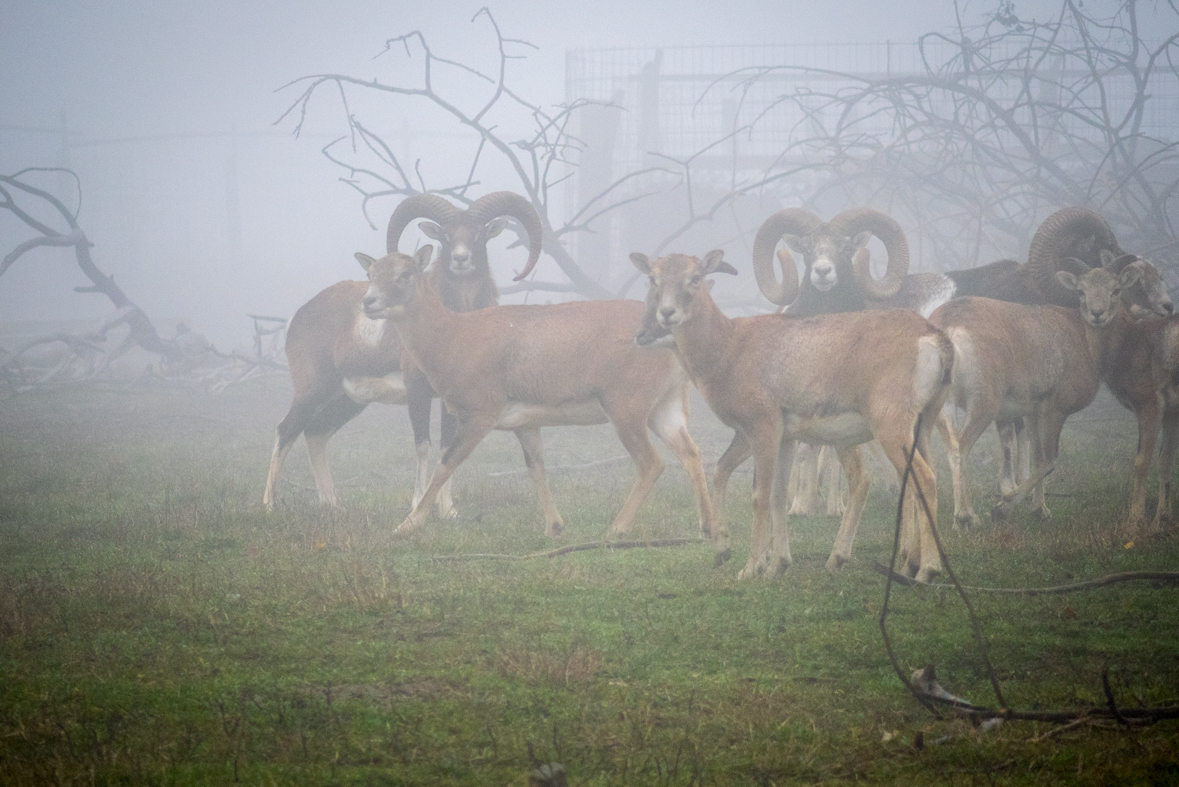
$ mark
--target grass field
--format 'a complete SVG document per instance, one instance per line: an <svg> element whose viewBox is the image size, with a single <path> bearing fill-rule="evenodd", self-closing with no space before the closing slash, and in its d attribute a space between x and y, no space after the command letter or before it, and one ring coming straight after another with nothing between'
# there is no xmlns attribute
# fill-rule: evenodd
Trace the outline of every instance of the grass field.
<svg viewBox="0 0 1179 787"><path fill-rule="evenodd" d="M791 520L795 565L779 580L738 583L749 541L749 474L736 475L730 508L735 559L715 570L708 545L577 553L554 558L434 560L441 555L484 553L524 555L601 538L634 477L621 449L608 427L545 430L549 465L591 465L550 474L567 533L555 544L544 537L533 491L512 435L493 434L456 476L457 521L435 521L407 540L390 536L409 506L413 452L404 408L374 407L346 427L332 444L333 465L344 508L333 512L316 506L303 449L291 453L278 510L267 514L260 503L274 427L289 403L287 385L276 377L212 397L176 389L76 388L0 399L0 784L524 784L536 763L561 762L572 785L869 783L944 784L1179 784L1179 722L1138 729L1011 722L983 734L961 720L934 718L907 694L887 660L878 625L884 582L871 563L889 558L895 496L875 485L850 565L834 576L823 570L838 523L826 517ZM1068 595L1040 597L973 596L1007 700L1016 709L1066 709L1105 704L1100 675L1108 668L1116 700L1126 707L1173 703L1179 695L1179 592L1173 587L1125 584ZM943 534L951 561L965 584L1002 587L1049 586L1120 571L1179 569L1179 538L1136 534L1116 524L1126 497L1134 448L1133 418L1104 397L1066 427L1061 468L1048 479L1054 518ZM945 688L983 705L995 702L958 595L939 588L896 588L889 624L905 672L933 663ZM687 478L671 459L631 536L642 539L694 536L695 517ZM693 415L694 433L711 462L729 438L700 402ZM996 475L990 436L974 452L983 512ZM949 473L939 471L942 522L951 521Z"/></svg>

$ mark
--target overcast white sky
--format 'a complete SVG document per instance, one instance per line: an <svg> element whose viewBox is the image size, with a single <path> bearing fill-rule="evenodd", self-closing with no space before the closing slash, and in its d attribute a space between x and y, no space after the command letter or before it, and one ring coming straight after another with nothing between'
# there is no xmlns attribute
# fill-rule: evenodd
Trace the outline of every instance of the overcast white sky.
<svg viewBox="0 0 1179 787"><path fill-rule="evenodd" d="M387 38L419 28L439 54L460 59L488 44L485 23L469 21L483 2L377 0L290 0L286 2L138 0L4 0L0 10L0 172L58 163L61 137L25 129L59 127L63 112L79 146L71 147L69 163L81 173L85 195L81 222L96 246L95 257L151 314L192 320L203 331L222 339L249 330L239 316L249 311L286 315L330 281L358 277L352 251L382 252L381 238L361 218L356 198L319 154L322 138L289 139L290 124L270 126L294 96L274 89L297 77L322 71L386 78L398 64L389 56L373 60ZM832 2L828 0L728 0L724 2L579 2L510 0L489 5L505 34L539 46L527 61L514 64L522 92L546 104L562 100L566 48L654 45L912 41L921 33L954 25L953 2ZM77 296L68 288L82 283L67 252L50 248L30 253L0 280L0 321L107 311L97 296ZM244 135L239 141L244 260L230 264L224 257L225 160L229 149L224 137L134 143L111 140L189 134L224 135L233 128ZM28 237L20 227L0 216L0 252ZM1026 17L1048 13L1058 2L1017 2L1016 11ZM963 13L974 22L995 3L975 1ZM338 129L339 115L325 103L317 121ZM172 224L185 224L183 232L166 232Z"/></svg>

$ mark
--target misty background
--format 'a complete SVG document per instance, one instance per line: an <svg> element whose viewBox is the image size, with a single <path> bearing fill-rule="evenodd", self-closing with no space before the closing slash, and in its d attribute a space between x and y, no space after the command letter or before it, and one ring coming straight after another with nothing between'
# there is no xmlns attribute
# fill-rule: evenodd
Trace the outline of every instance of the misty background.
<svg viewBox="0 0 1179 787"><path fill-rule="evenodd" d="M363 278L352 253L384 253L384 224L398 197L370 203L367 221L357 191L340 180L344 172L321 155L321 147L349 132L339 95L322 88L310 100L300 136L293 136L299 112L275 124L299 95L300 87L279 88L300 77L330 72L390 83L412 81L421 64L396 47L386 52L386 40L418 29L436 54L494 72L498 53L480 2L205 2L10 2L0 7L0 170L9 174L28 167L71 167L81 178L80 224L93 244L94 259L169 337L181 319L224 349L245 343L253 332L247 313L286 317L323 287L344 278ZM488 6L505 38L529 41L536 49L513 45L507 81L518 94L546 108L566 102L570 53L612 48L741 45L911 43L924 33L977 22L998 4L934 2L833 4L824 0L687 4L672 1L578 3L510 1ZM112 309L101 295L75 293L72 288L87 284L68 248L42 248L28 253L0 278L0 322L100 319ZM463 178L477 137L435 110L394 111L375 98L350 96L350 108L387 141L403 161L418 161L429 188ZM505 284L527 255L505 236L492 258L497 283ZM471 195L519 187L510 172L489 168ZM27 229L0 211L0 245L6 252L28 237ZM32 180L76 205L74 184L60 175L46 174ZM1023 19L1056 14L1060 3L1039 0L1014 6ZM746 286L753 287L746 255L730 252ZM558 281L561 275L546 255L537 276ZM686 235L679 251L703 254ZM467 108L477 107L486 95L472 94ZM463 79L447 86L461 91Z"/></svg>

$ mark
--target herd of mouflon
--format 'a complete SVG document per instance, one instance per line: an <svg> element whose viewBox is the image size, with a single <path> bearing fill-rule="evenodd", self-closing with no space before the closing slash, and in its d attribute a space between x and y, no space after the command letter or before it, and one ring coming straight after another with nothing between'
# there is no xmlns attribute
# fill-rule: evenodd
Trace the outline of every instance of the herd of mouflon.
<svg viewBox="0 0 1179 787"><path fill-rule="evenodd" d="M874 440L899 477L905 477L900 562L904 574L924 583L943 570L935 539L937 486L928 442L935 428L945 444L952 473L955 527L977 525L966 464L976 440L994 422L1001 442L1000 501L989 513L999 519L1029 496L1033 511L1047 517L1043 480L1055 465L1063 422L1093 401L1102 383L1137 417L1139 436L1127 516L1156 528L1169 521L1171 464L1179 441L1179 321L1158 268L1122 249L1102 216L1086 208L1064 207L1039 225L1024 262L1006 260L950 273L909 273L909 248L898 222L874 208L847 209L827 222L802 209L784 209L765 219L754 239L752 266L760 290L779 313L729 318L712 301L710 276L739 273L719 249L696 256L630 254L634 266L650 280L646 302L616 300L499 306L486 245L514 218L529 237L529 258L517 281L529 274L542 252L543 225L529 201L511 192L493 192L460 209L434 193L417 195L400 202L389 221L386 256L355 255L368 279L333 284L303 305L289 321L286 348L295 396L278 428L263 501L275 504L283 458L302 433L321 502L337 504L327 456L330 436L373 401L408 405L418 463L411 510L395 533L422 528L433 510L443 518L457 515L450 488L451 475L491 429L512 430L520 441L550 537L562 534L563 521L548 487L540 428L610 422L636 467L636 478L607 535L624 536L664 468L650 435L654 433L682 463L694 490L700 533L711 540L718 565L730 555L725 500L730 474L750 456L754 461L752 547L739 577L776 576L791 564L787 516L791 503L791 475L799 443L834 448L849 490L828 568L834 571L849 559L869 488L861 447ZM734 434L708 485L699 449L687 429L691 385ZM1161 432L1158 503L1152 520L1146 514L1146 477ZM429 466L432 399L443 399L440 462ZM425 245L411 255L397 251L403 230L420 218L419 229L439 246ZM867 244L873 236L883 243L888 261L882 277L872 276Z"/></svg>

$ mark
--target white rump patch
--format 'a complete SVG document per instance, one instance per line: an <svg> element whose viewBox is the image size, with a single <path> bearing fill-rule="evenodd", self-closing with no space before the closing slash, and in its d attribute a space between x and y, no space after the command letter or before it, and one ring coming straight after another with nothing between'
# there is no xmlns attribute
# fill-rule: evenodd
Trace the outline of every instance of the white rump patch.
<svg viewBox="0 0 1179 787"><path fill-rule="evenodd" d="M513 430L523 427L535 427L569 425L594 425L608 422L607 415L596 399L568 403L554 407L511 401L501 413L495 428L501 430Z"/></svg>
<svg viewBox="0 0 1179 787"><path fill-rule="evenodd" d="M938 274L935 279L931 277L931 286L915 309L923 317L928 319L937 308L954 298L957 288L953 280L946 276Z"/></svg>
<svg viewBox="0 0 1179 787"><path fill-rule="evenodd" d="M358 314L354 322L353 334L358 343L365 346L376 348L380 346L388 321L384 319L375 320L368 318L363 312Z"/></svg>
<svg viewBox="0 0 1179 787"><path fill-rule="evenodd" d="M964 410L967 404L966 398L968 391L977 387L977 382L981 374L978 364L978 359L972 336L966 328L959 326L949 327L945 332L954 348L954 356L951 377L952 382L949 402Z"/></svg>
<svg viewBox="0 0 1179 787"><path fill-rule="evenodd" d="M401 372L395 372L383 377L351 377L343 379L343 386L347 395L354 401L360 404L366 404L376 402L389 404L406 405L408 401L405 384Z"/></svg>
<svg viewBox="0 0 1179 787"><path fill-rule="evenodd" d="M913 404L915 409L922 409L935 395L941 388L944 373L939 344L936 336L923 336L918 339L918 350L914 374L913 392L914 398Z"/></svg>

